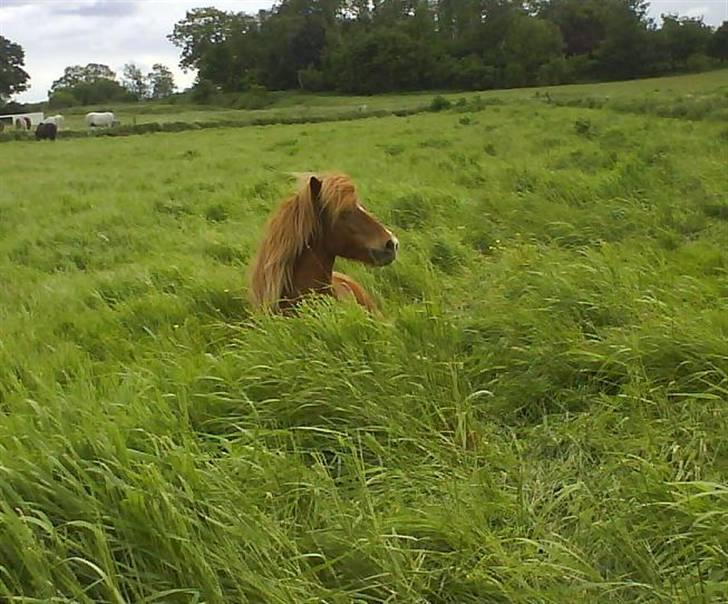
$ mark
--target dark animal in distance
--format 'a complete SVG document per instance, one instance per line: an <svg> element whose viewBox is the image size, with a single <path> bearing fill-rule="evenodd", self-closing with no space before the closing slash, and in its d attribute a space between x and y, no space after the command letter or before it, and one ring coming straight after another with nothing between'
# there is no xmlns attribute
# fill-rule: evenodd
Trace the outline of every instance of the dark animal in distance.
<svg viewBox="0 0 728 604"><path fill-rule="evenodd" d="M42 140L46 139L50 140L55 141L57 134L57 128L56 124L52 123L42 123L37 126L35 133L36 140Z"/></svg>

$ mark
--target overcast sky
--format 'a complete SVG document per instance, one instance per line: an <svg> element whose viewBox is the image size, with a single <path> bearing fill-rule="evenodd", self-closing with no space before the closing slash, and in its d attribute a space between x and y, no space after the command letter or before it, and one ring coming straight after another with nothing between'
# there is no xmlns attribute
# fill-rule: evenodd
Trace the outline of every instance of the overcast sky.
<svg viewBox="0 0 728 604"><path fill-rule="evenodd" d="M223 10L254 12L272 5L272 0L0 0L0 34L21 45L25 51L25 68L31 77L31 88L15 99L25 102L44 100L51 82L61 76L66 66L93 62L107 64L120 75L123 64L133 61L148 71L153 63L162 62L173 69L178 85L183 88L191 84L195 73L183 73L178 66L179 52L166 38L176 22L184 17L186 10L201 6L214 6ZM670 12L693 17L702 16L708 24L717 25L728 19L728 0L652 0L651 15L658 19L660 14Z"/></svg>

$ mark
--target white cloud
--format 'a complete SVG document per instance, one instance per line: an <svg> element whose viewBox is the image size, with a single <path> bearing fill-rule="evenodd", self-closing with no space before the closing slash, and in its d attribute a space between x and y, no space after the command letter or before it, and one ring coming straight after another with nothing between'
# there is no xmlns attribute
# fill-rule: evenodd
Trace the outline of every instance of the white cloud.
<svg viewBox="0 0 728 604"><path fill-rule="evenodd" d="M186 11L199 6L214 6L222 10L256 12L261 8L270 8L273 0L0 0L0 34L21 45L25 52L25 69L31 76L30 89L15 98L22 103L44 100L53 81L61 76L65 67L78 64L84 65L91 62L106 64L120 75L124 63L135 62L147 71L155 63L163 63L172 69L179 88L191 85L195 74L179 69L179 49L165 38L172 30L176 22L184 18Z"/></svg>
<svg viewBox="0 0 728 604"><path fill-rule="evenodd" d="M117 0L113 1L105 0L80 0L53 4L50 12L58 14L75 14L85 16L98 16L102 17L115 16L124 16L136 12L139 7L137 2L129 0Z"/></svg>
<svg viewBox="0 0 728 604"><path fill-rule="evenodd" d="M706 23L714 26L718 26L724 21L728 20L728 0L652 0L649 11L651 16L659 22L661 14L676 14L693 18L702 17Z"/></svg>
<svg viewBox="0 0 728 604"><path fill-rule="evenodd" d="M685 11L684 15L692 18L705 17L705 15L709 13L709 7L705 5L697 6L689 9Z"/></svg>

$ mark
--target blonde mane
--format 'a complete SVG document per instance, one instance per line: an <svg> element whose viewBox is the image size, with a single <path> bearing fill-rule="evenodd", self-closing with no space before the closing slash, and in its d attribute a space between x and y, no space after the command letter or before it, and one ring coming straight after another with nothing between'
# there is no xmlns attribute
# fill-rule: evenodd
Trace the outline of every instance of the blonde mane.
<svg viewBox="0 0 728 604"><path fill-rule="evenodd" d="M321 225L320 212L325 209L326 218L332 222L342 210L355 206L358 202L354 185L349 176L339 173L319 176L309 173L297 175L299 183L297 192L282 202L268 221L262 241L251 266L249 281L249 294L252 305L257 309L276 310L283 295L292 288L293 266L306 246L318 235ZM317 200L311 197L310 180L314 175L323 183Z"/></svg>

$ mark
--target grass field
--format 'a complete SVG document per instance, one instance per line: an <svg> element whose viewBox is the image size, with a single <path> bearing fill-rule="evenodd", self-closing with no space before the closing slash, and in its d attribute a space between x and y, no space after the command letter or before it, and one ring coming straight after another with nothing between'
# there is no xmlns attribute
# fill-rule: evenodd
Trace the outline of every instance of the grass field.
<svg viewBox="0 0 728 604"><path fill-rule="evenodd" d="M65 118L64 127L71 130L85 130L84 117L88 111L112 109L124 125L134 125L150 123L227 121L232 122L244 122L256 119L277 119L334 117L359 111L363 112L409 110L429 106L433 92L368 96L345 96L282 92L272 92L265 97L271 106L255 110L234 109L226 107L180 103L172 104L162 102L113 105L109 107L88 106L57 110L46 109L47 114L61 113ZM672 103L687 95L692 95L699 91L711 92L728 90L728 69L708 73L621 82L486 91L478 94L484 99L522 100L547 93L561 99L583 98L616 101L625 100L652 103L663 99ZM445 93L446 97L454 102L472 97L473 93ZM728 102L723 94L720 106L722 119L728 119Z"/></svg>
<svg viewBox="0 0 728 604"><path fill-rule="evenodd" d="M323 124L256 127L0 145L0 600L11 602L291 602L478 602L720 602L728 600L728 128L719 118L726 85L724 71L692 82L662 80L660 102L693 89L697 105L708 95L716 104L705 120L554 104L523 90L495 106L472 103L437 113ZM311 304L295 319L253 316L245 300L245 269L268 213L291 186L287 171L347 170L359 185L362 200L400 237L401 258L381 270L341 262L380 302L386 319L374 320L352 305ZM600 94L634 100L655 82L605 85Z"/></svg>

